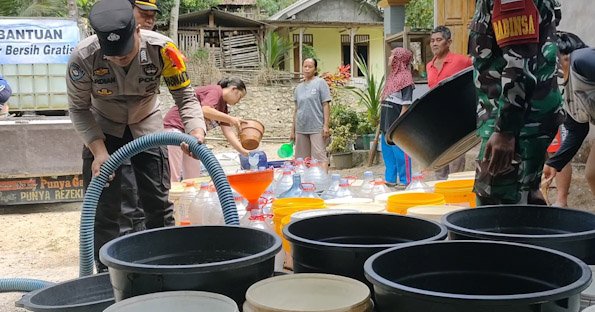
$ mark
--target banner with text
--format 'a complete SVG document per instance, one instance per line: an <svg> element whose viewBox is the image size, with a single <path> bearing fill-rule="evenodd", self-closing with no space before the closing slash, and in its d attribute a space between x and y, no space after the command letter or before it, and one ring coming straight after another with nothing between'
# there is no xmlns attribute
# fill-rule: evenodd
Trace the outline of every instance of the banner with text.
<svg viewBox="0 0 595 312"><path fill-rule="evenodd" d="M4 64L67 63L69 56L79 41L79 30L76 21L71 20L49 19L12 19L0 19L0 64Z"/></svg>

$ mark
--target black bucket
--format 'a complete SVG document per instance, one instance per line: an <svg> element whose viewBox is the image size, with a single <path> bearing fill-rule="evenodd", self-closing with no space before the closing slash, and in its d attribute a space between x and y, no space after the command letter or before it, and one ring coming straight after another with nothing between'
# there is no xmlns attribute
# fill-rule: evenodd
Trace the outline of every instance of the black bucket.
<svg viewBox="0 0 595 312"><path fill-rule="evenodd" d="M388 130L388 137L414 159L420 162L422 167L435 170L445 166L449 163L477 145L480 141L476 134L477 118L477 97L473 79L473 69L468 68L443 81L439 85L414 102L405 114L395 121Z"/></svg>
<svg viewBox="0 0 595 312"><path fill-rule="evenodd" d="M245 299L245 292L253 283L272 276L274 269L274 257L281 248L281 238L267 232L256 229L233 226L191 226L189 227L174 227L149 230L121 237L109 242L100 249L100 260L108 266L116 301L139 295L164 291L187 290L195 290L212 292L229 296L241 307Z"/></svg>
<svg viewBox="0 0 595 312"><path fill-rule="evenodd" d="M343 214L319 216L290 222L283 230L283 234L290 243L293 259L293 269L295 273L325 273L345 276L356 279L365 283L371 288L371 284L365 279L363 265L367 258L379 251L406 243L421 241L432 241L445 239L447 234L446 228L438 223L416 218L392 214L354 213L352 214Z"/></svg>
<svg viewBox="0 0 595 312"><path fill-rule="evenodd" d="M486 241L445 241L404 245L379 252L368 259L365 264L366 277L374 284L377 312L401 311L464 312L578 312L580 307L580 292L588 287L591 280L591 271L585 263L574 257L555 250L517 243Z"/></svg>
<svg viewBox="0 0 595 312"><path fill-rule="evenodd" d="M595 214L579 210L539 206L487 206L474 209L460 210L443 216L442 222L449 229L449 238L455 240L468 239L495 240L525 243L555 249L575 256L591 265L595 265Z"/></svg>
<svg viewBox="0 0 595 312"><path fill-rule="evenodd" d="M20 300L16 302L16 306L24 308L31 311L46 312L101 312L109 306L115 303L113 291L108 273L101 273L64 282L27 293Z"/></svg>

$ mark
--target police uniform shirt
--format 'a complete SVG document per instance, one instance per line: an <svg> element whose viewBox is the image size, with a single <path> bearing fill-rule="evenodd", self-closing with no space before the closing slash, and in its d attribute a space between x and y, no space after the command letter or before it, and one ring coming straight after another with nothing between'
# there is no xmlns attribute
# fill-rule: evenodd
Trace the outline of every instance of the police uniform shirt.
<svg viewBox="0 0 595 312"><path fill-rule="evenodd" d="M128 125L134 138L163 130L162 116L158 106L157 95L159 91L160 78L163 77L178 107L187 133L197 128L207 131L200 105L191 86L181 54L169 38L152 31L140 30L140 50L129 66L128 71L108 61L103 55L96 35L87 38L79 43L69 59L67 78L66 76L70 116L75 129L87 144L99 139L105 139L104 133L121 138Z"/></svg>

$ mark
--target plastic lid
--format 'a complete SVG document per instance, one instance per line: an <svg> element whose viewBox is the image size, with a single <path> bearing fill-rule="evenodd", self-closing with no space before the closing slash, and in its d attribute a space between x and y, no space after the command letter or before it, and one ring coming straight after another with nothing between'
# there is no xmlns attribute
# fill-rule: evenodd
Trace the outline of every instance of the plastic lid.
<svg viewBox="0 0 595 312"><path fill-rule="evenodd" d="M359 213L359 211L355 209L336 209L332 208L334 209L316 209L300 211L296 212L291 215L291 221L299 220L307 218L328 215L340 214L351 213Z"/></svg>
<svg viewBox="0 0 595 312"><path fill-rule="evenodd" d="M432 220L437 222L441 221L442 216L451 212L465 209L467 208L459 206L439 205L433 206L418 206L412 207L407 209L407 215L409 216L418 217L424 219Z"/></svg>
<svg viewBox="0 0 595 312"><path fill-rule="evenodd" d="M228 297L215 293L196 291L171 291L169 292L161 292L138 296L126 299L108 307L104 312L148 312L169 311L184 312L197 311L197 307L204 311L215 312L238 312L239 310L236 303Z"/></svg>
<svg viewBox="0 0 595 312"><path fill-rule="evenodd" d="M369 302L370 298L370 292L369 287L357 280L337 275L302 273L274 277L263 280L252 285L246 292L246 301L259 312L278 311L299 311L303 312L326 311L349 311L348 309L360 306Z"/></svg>
<svg viewBox="0 0 595 312"><path fill-rule="evenodd" d="M335 198L333 199L324 200L327 205L329 205L353 204L355 205L358 204L368 204L373 202L374 201L370 198Z"/></svg>

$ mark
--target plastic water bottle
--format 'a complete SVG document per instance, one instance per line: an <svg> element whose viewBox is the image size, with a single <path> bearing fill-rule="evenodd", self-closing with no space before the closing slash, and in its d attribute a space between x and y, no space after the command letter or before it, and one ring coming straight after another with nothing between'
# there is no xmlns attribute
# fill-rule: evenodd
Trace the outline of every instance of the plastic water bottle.
<svg viewBox="0 0 595 312"><path fill-rule="evenodd" d="M274 230L272 226L267 222L265 217L263 214L262 209L258 208L255 208L248 211L249 218L243 218L240 223L240 226L245 227L251 228L255 228L269 232L269 233L278 237L278 234ZM275 271L282 271L284 266L285 258L285 253L282 249L275 257L274 268Z"/></svg>
<svg viewBox="0 0 595 312"><path fill-rule="evenodd" d="M351 191L350 192L350 187L349 183L347 179L344 178L340 180L340 183L338 191L336 193L336 198L353 198L353 195Z"/></svg>
<svg viewBox="0 0 595 312"><path fill-rule="evenodd" d="M291 187L291 188L277 196L277 198L285 198L296 197L300 197L302 192L301 187L301 177L299 173L295 173L292 175L293 183Z"/></svg>
<svg viewBox="0 0 595 312"><path fill-rule="evenodd" d="M203 211L205 208L210 195L208 190L209 186L208 182L204 182L200 184L200 189L196 194L189 208L189 218L190 224L195 225L203 225L204 219L203 215Z"/></svg>
<svg viewBox="0 0 595 312"><path fill-rule="evenodd" d="M321 194L321 198L326 200L328 199L332 199L337 197L337 190L338 192L340 186L341 178L339 174L332 174L331 177L331 181L327 189Z"/></svg>
<svg viewBox="0 0 595 312"><path fill-rule="evenodd" d="M379 195L382 194L388 193L389 191L385 184L385 181L381 179L375 179L373 183L373 186L371 192L371 198L374 198Z"/></svg>
<svg viewBox="0 0 595 312"><path fill-rule="evenodd" d="M205 205L203 209L203 225L223 225L225 224L221 206L216 190L214 186L208 186L208 196L205 202Z"/></svg>
<svg viewBox="0 0 595 312"><path fill-rule="evenodd" d="M316 188L314 184L312 183L302 183L301 186L302 191L299 197L310 198L320 198L316 193Z"/></svg>
<svg viewBox="0 0 595 312"><path fill-rule="evenodd" d="M373 198L372 195L372 191L374 184L374 176L373 172L369 171L365 171L363 177L363 182L360 188L359 189L358 195L363 198Z"/></svg>
<svg viewBox="0 0 595 312"><path fill-rule="evenodd" d="M416 173L412 175L411 183L406 187L406 190L429 193L433 192L433 191L432 187L431 187L424 182L424 177L422 173Z"/></svg>
<svg viewBox="0 0 595 312"><path fill-rule="evenodd" d="M304 159L302 158L297 158L295 161L295 172L301 175L302 176L304 175L307 168L306 167L304 163Z"/></svg>
<svg viewBox="0 0 595 312"><path fill-rule="evenodd" d="M256 153L250 153L248 157L248 161L250 166L250 170L257 170L260 159L260 155Z"/></svg>
<svg viewBox="0 0 595 312"><path fill-rule="evenodd" d="M232 192L234 197L234 201L236 205L238 216L240 220L244 218L247 214L246 208L247 206L247 201L238 193L234 190L232 188Z"/></svg>
<svg viewBox="0 0 595 312"><path fill-rule="evenodd" d="M273 217L272 207L272 203L275 198L274 192L273 189L273 185L271 184L265 191L259 200L259 204L262 209L262 211L266 221L272 225L273 223L272 219Z"/></svg>
<svg viewBox="0 0 595 312"><path fill-rule="evenodd" d="M310 164L310 168L307 169L303 176L304 183L314 183L316 190L321 192L325 190L328 185L328 176L320 166L319 160L313 159Z"/></svg>
<svg viewBox="0 0 595 312"><path fill-rule="evenodd" d="M293 184L293 182L292 173L290 169L284 169L281 178L275 183L274 188L274 195L277 197L281 194L290 189Z"/></svg>
<svg viewBox="0 0 595 312"><path fill-rule="evenodd" d="M196 190L194 181L190 180L190 181L184 183L184 190L179 199L177 203L177 211L176 224L182 226L191 225L190 214L191 206L198 192Z"/></svg>

